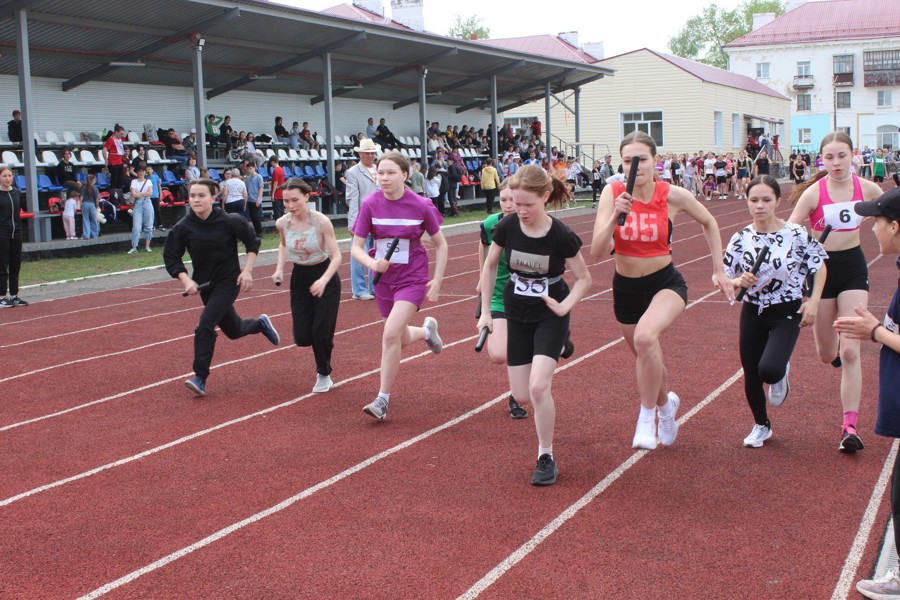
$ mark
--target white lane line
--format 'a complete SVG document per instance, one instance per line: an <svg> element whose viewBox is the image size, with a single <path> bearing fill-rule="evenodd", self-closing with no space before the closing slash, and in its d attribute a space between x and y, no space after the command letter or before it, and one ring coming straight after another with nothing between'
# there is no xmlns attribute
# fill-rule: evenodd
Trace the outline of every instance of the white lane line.
<svg viewBox="0 0 900 600"><path fill-rule="evenodd" d="M835 600L845 600L850 594L852 584L876 518L878 509L887 488L897 456L900 440L894 439L891 447L862 518L859 529L852 544L831 598Z"/></svg>
<svg viewBox="0 0 900 600"><path fill-rule="evenodd" d="M571 505L526 542L489 572L465 592L459 596L457 600L470 600L476 598L517 564L523 560L543 542L614 483L640 460L651 451L638 450L604 478L576 502ZM678 420L679 426L685 423L742 377L742 370L739 370Z"/></svg>
<svg viewBox="0 0 900 600"><path fill-rule="evenodd" d="M56 417L104 403L182 379L191 376L191 372L161 380L136 388L86 403L23 421L0 426L0 432ZM267 351L235 359L211 366L212 370L270 355L279 352L296 348L292 343ZM341 330L334 335L346 334L383 323L381 319ZM423 312L472 300L476 296L470 296L461 300L455 300L423 309L419 312ZM281 313L273 317L283 316L290 313Z"/></svg>
<svg viewBox="0 0 900 600"><path fill-rule="evenodd" d="M106 594L149 573L165 566L246 527L283 510L300 501L349 477L386 458L467 420L495 405L510 395L508 391L499 396L455 418L381 452L333 476L290 497L275 505L220 530L192 544L174 552L156 561L104 585L81 597L77 600L93 600ZM578 364L623 341L621 337L556 369L555 373L561 372ZM476 335L454 343L459 343L475 340Z"/></svg>

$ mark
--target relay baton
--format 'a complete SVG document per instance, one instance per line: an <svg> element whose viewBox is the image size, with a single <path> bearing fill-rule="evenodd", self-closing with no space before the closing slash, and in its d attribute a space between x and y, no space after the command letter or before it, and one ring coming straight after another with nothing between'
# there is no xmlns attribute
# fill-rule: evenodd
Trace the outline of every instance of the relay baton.
<svg viewBox="0 0 900 600"><path fill-rule="evenodd" d="M480 319L482 313L481 300L481 294L479 294L477 300L477 304L475 312L475 317L476 319Z"/></svg>
<svg viewBox="0 0 900 600"><path fill-rule="evenodd" d="M197 291L199 292L206 289L210 287L211 283L212 282L205 282L207 283L198 284L197 287ZM188 292L186 291L181 293L183 297L187 297L188 296Z"/></svg>
<svg viewBox="0 0 900 600"><path fill-rule="evenodd" d="M387 249L385 256L385 260L389 261L396 249L399 243L399 237L394 237ZM374 276L373 282L373 286L378 284L382 274L381 272L377 272Z"/></svg>
<svg viewBox="0 0 900 600"><path fill-rule="evenodd" d="M802 292L803 296L807 297L811 297L813 284L813 274L808 274L805 280ZM827 238L833 229L831 225L825 225L818 241L820 245L824 245ZM802 265L806 263L809 258L809 252L807 251L804 255L800 263L797 268L799 269Z"/></svg>
<svg viewBox="0 0 900 600"><path fill-rule="evenodd" d="M484 345L490 332L487 326L482 328L482 329L475 347L475 352L481 352Z"/></svg>
<svg viewBox="0 0 900 600"><path fill-rule="evenodd" d="M636 157L633 157L630 167L629 175L626 184L626 193L630 196L633 192L639 164L640 160ZM619 226L624 226L628 213L620 213L617 222Z"/></svg>
<svg viewBox="0 0 900 600"><path fill-rule="evenodd" d="M277 286L281 286L282 282L282 280L283 279L279 278L275 280L275 285Z"/></svg>
<svg viewBox="0 0 900 600"><path fill-rule="evenodd" d="M751 274L756 275L765 259L768 257L770 250L768 245L764 245L760 250L750 271ZM749 288L741 288L741 289L736 297L736 301L740 302L743 298Z"/></svg>

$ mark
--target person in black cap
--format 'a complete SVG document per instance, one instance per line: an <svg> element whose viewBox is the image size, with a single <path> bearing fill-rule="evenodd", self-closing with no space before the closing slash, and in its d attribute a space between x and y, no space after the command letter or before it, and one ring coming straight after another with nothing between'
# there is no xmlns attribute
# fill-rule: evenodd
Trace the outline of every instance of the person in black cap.
<svg viewBox="0 0 900 600"><path fill-rule="evenodd" d="M839 317L834 323L834 329L842 335L861 340L868 340L882 345L879 372L879 391L875 434L892 438L900 438L900 328L900 286L893 295L884 319L880 321L862 305L855 307L856 316ZM880 252L886 255L900 255L900 186L889 191L876 200L856 203L853 208L859 216L876 218L872 230L878 240ZM856 586L858 591L868 598L900 598L900 572L890 571L880 579L858 581ZM894 464L892 480L891 503L895 543L900 545L900 458Z"/></svg>

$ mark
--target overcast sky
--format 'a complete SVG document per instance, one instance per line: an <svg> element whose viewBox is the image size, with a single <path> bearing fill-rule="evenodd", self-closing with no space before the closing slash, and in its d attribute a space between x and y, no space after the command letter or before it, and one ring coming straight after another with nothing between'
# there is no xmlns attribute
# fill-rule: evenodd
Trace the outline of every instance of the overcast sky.
<svg viewBox="0 0 900 600"><path fill-rule="evenodd" d="M627 17L629 4L617 2L598 2L594 0L566 0L559 2L543 0L424 0L425 28L429 31L445 35L457 14L467 18L472 15L480 16L483 24L490 28L492 39L542 34L556 34L567 31L578 31L581 44L592 42L603 42L606 57L646 47L666 53L669 38L677 33L688 19L698 14L709 1L703 0L642 0L634 17ZM321 10L339 4L340 0L274 0L306 9ZM724 8L735 8L741 0L718 0L717 4ZM384 0L385 12L390 15L390 0Z"/></svg>

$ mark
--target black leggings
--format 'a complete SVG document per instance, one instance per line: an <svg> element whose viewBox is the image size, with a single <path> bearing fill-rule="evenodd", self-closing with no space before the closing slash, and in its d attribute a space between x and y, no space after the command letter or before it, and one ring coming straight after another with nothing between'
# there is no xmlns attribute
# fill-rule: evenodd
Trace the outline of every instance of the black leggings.
<svg viewBox="0 0 900 600"><path fill-rule="evenodd" d="M310 266L294 265L291 277L291 308L293 319L293 330L295 345L303 347L312 345L318 375L330 375L332 371L331 362L333 343L341 292L340 277L336 272L327 284L321 297L315 297L309 291L310 286L325 273L331 260L327 259L321 263Z"/></svg>
<svg viewBox="0 0 900 600"><path fill-rule="evenodd" d="M261 327L258 318L250 319L241 319L232 307L241 289L233 283L223 283L213 282L210 288L201 291L200 295L205 307L200 317L199 324L195 330L193 370L197 376L205 380L209 373L217 335L214 328L218 325L228 339L236 339L251 334L260 333Z"/></svg>
<svg viewBox="0 0 900 600"><path fill-rule="evenodd" d="M763 383L773 384L784 378L787 365L796 342L799 336L801 316L796 314L801 304L799 300L767 307L758 315L759 306L745 301L741 314L739 347L741 363L744 371L745 393L756 424L769 426L769 422L766 409L766 398L763 389Z"/></svg>
<svg viewBox="0 0 900 600"><path fill-rule="evenodd" d="M0 239L0 296L6 296L8 290L10 296L17 296L19 289L19 277L21 262L23 242L21 237L11 238L6 238Z"/></svg>

